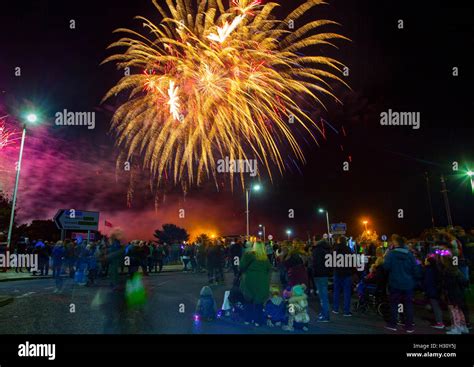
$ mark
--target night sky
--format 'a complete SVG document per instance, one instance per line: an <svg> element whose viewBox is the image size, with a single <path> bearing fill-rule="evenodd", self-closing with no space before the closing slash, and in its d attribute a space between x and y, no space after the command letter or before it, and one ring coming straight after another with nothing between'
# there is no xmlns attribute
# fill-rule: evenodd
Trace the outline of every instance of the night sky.
<svg viewBox="0 0 474 367"><path fill-rule="evenodd" d="M338 42L339 50L327 49L317 50L343 61L351 70L346 80L353 90L339 88L337 94L345 104L340 106L327 99L328 112L315 105L311 115L327 120L336 130L326 127L326 138L321 137L319 147L303 143L308 164L290 170L272 182L262 176L264 191L251 198L252 231L256 232L258 223L265 223L268 233L281 238L289 227L301 238L324 231L325 219L315 211L319 206L328 207L332 222L348 222L350 233L355 234L362 230L361 220L366 216L379 234L402 233L413 237L430 225L425 172L430 176L435 221L437 225L447 225L441 193L440 174L447 175L450 201L454 224L470 227L474 224L473 196L469 183L462 175L452 171L452 162L459 162L461 172L469 162L474 168L473 129L472 59L467 56L473 48L473 9L459 2L415 1L328 0L329 5L315 7L304 20L327 18L342 24L335 30L351 39L352 43ZM101 210L101 218L123 227L128 236L149 238L152 230L169 221L190 229L193 234L202 231L214 231L222 234L245 233L244 194L238 186L232 193L227 182L218 183L219 192L213 182L193 189L184 197L178 188L169 188L165 196L161 195L157 211L145 172L135 186L133 202L127 206L128 177L116 177L115 166L116 151L108 128L114 107L113 103L99 104L102 98L121 76L113 64L99 65L110 53L105 47L118 38L111 32L118 27L142 28L132 17L139 14L159 22L159 15L149 0L115 1L108 0L56 1L10 2L3 6L0 16L0 115L10 114L10 124L29 104L39 106L44 118L43 126L28 130L18 204L20 221L51 217L58 208ZM55 126L53 115L66 108L71 111L96 111L96 128ZM421 113L421 128L380 126L380 113L389 110ZM18 152L18 146L0 152L0 185L9 193L14 182L14 165ZM281 15L293 9L302 1L281 0ZM350 171L344 172L341 165L351 156ZM186 209L186 219L178 219L178 208ZM397 209L404 209L405 219L397 219ZM452 67L459 67L459 77L452 77ZM295 209L295 219L288 219L288 209ZM404 19L404 30L397 29L398 19ZM76 30L68 29L71 18L76 21ZM21 78L14 75L16 66L21 67Z"/></svg>

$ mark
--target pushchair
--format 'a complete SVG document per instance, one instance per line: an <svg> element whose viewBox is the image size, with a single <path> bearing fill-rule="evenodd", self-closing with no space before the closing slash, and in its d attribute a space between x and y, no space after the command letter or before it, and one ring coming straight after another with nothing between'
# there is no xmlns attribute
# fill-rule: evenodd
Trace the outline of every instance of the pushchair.
<svg viewBox="0 0 474 367"><path fill-rule="evenodd" d="M357 284L357 291L358 299L353 303L353 308L356 312L364 314L370 311L376 313L385 319L388 319L390 311L390 305L387 299L386 292L378 288L377 285L368 283L363 279Z"/></svg>

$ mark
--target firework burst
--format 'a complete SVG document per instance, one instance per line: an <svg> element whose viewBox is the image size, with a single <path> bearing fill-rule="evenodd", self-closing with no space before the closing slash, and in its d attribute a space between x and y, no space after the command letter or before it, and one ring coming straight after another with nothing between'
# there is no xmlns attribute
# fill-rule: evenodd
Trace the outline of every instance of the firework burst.
<svg viewBox="0 0 474 367"><path fill-rule="evenodd" d="M3 120L4 119L0 117L0 150L1 150L11 145L17 140L19 140L19 135L17 132L9 130L5 124Z"/></svg>
<svg viewBox="0 0 474 367"><path fill-rule="evenodd" d="M304 163L305 159L294 130L298 125L317 142L315 133L317 126L300 107L295 100L304 100L322 106L321 95L337 99L331 92L330 81L337 81L345 84L337 75L344 65L334 59L319 55L303 56L302 51L312 46L333 45L332 41L346 38L336 33L319 32L321 27L338 23L328 20L318 20L303 24L300 17L316 5L323 4L323 0L309 0L292 12L283 20L278 20L271 14L279 4L272 2L264 4L259 0L232 0L227 8L221 0L167 0L167 11L154 0L153 3L164 19L157 25L143 17L137 17L148 31L147 36L126 28L115 30L127 35L108 47L125 47L125 51L109 57L103 62L116 62L118 68L130 71L105 95L104 100L123 92L128 93L128 100L119 106L113 117L111 129L117 136L116 144L121 148L121 160L139 156L143 166L151 171L159 186L165 176L186 187L200 182L207 177L217 178L217 160L227 157L232 160L257 159L272 179L272 169L284 174L285 166L281 146L288 147L296 160ZM241 184L245 185L245 176L240 173Z"/></svg>

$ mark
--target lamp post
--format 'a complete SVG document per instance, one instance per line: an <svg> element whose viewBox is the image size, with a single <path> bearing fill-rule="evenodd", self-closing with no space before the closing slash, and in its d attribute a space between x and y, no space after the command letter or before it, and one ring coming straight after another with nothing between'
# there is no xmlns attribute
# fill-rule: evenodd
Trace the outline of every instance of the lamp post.
<svg viewBox="0 0 474 367"><path fill-rule="evenodd" d="M7 247L11 250L11 240L14 221L15 210L17 198L17 194L20 176L21 165L22 161L25 140L26 134L26 123L30 123L32 124L37 122L38 116L34 113L29 113L26 117L26 121L23 125L22 135L19 155L19 159L16 166L16 177L14 190L13 194L12 205L10 220L7 239Z"/></svg>
<svg viewBox="0 0 474 367"><path fill-rule="evenodd" d="M246 238L248 241L249 237L249 208L250 192L253 191L257 192L261 190L261 188L262 188L260 184L256 184L254 185L246 188Z"/></svg>
<svg viewBox="0 0 474 367"><path fill-rule="evenodd" d="M466 173L470 180L471 184L472 193L474 193L474 171L468 170L467 173Z"/></svg>
<svg viewBox="0 0 474 367"><path fill-rule="evenodd" d="M327 227L327 231L329 243L331 243L330 226L329 221L329 217L328 210L321 208L318 209L318 210L321 214L325 212L326 214Z"/></svg>
<svg viewBox="0 0 474 367"><path fill-rule="evenodd" d="M259 224L259 229L260 227L262 231L261 231L263 234L263 239L265 243L266 237L266 235L265 226L261 224Z"/></svg>

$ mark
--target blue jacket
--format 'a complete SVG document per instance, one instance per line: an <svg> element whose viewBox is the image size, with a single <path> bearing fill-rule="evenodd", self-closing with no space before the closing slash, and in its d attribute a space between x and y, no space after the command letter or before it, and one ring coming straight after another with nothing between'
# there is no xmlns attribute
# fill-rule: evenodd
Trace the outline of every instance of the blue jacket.
<svg viewBox="0 0 474 367"><path fill-rule="evenodd" d="M265 305L265 313L268 319L269 319L273 322L285 322L286 320L286 305L282 298L280 297L276 297L274 301L276 302L276 304L272 302L272 299L268 300L266 304Z"/></svg>
<svg viewBox="0 0 474 367"><path fill-rule="evenodd" d="M392 250L386 255L383 266L388 273L388 283L390 288L401 290L414 290L418 271L418 267L415 258L411 252L404 247L399 247Z"/></svg>
<svg viewBox="0 0 474 367"><path fill-rule="evenodd" d="M53 251L52 252L52 257L53 265L56 266L61 266L64 258L66 254L65 248L61 246L59 247L54 247Z"/></svg>

